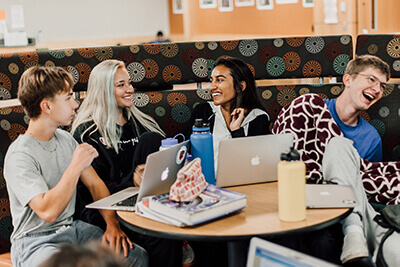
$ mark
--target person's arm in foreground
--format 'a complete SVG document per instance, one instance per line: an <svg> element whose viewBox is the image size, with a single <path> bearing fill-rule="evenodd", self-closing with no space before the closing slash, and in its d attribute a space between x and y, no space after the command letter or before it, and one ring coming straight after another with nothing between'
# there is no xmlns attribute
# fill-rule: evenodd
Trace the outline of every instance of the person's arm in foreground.
<svg viewBox="0 0 400 267"><path fill-rule="evenodd" d="M100 214L101 213L107 225L107 227L102 239L102 242L109 245L117 254L120 254L122 246L124 252L124 256L127 257L129 252L129 249L133 249L133 244L123 231L121 229L115 211L111 210L100 210ZM86 170L82 172L81 179L83 183L89 190L92 196L94 201L101 199L110 195L109 191L104 183L98 176L94 170L90 165Z"/></svg>
<svg viewBox="0 0 400 267"><path fill-rule="evenodd" d="M77 185L78 180L82 172L89 167L93 159L98 156L97 151L91 146L87 144L78 145L75 150L70 164L64 173L57 185L46 192L35 197L29 202L29 205L32 209L40 218L49 223L55 222L60 215L65 209L70 202Z"/></svg>

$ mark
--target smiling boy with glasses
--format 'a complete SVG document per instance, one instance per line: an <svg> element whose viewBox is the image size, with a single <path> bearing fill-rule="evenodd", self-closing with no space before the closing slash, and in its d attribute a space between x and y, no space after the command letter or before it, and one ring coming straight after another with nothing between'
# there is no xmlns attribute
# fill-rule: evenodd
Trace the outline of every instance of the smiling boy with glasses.
<svg viewBox="0 0 400 267"><path fill-rule="evenodd" d="M357 198L358 204L348 216L341 221L341 226L336 224L331 227L307 234L302 241L312 255L337 263L349 263L357 259L375 256L383 234L388 230L375 223L374 218L377 214L368 201L372 199L380 203L400 203L400 193L396 181L400 180L400 169L392 168L388 171L389 163L373 163L369 161L382 161L382 142L377 130L360 116L361 112L367 110L381 98L387 82L390 77L390 68L385 62L375 56L365 55L356 57L348 63L343 79L344 92L336 99L324 100L315 94L308 94L300 96L283 108L275 122L272 132L276 134L292 132L295 136L294 147L301 153L301 159L306 163L306 175L308 183L319 183L328 182L351 186ZM384 257L390 266L400 266L400 249L394 245L400 243L400 235L395 234L388 239L383 247Z"/></svg>
<svg viewBox="0 0 400 267"><path fill-rule="evenodd" d="M357 56L357 57L349 62L343 77L343 84L344 90L340 96L336 99L324 100L332 116L342 132L344 136L353 141L353 144L361 157L372 162L378 162L382 161L382 141L376 129L370 124L360 117L360 112L367 110L374 104L382 98L383 92L390 77L390 70L388 65L378 57L369 55Z"/></svg>
<svg viewBox="0 0 400 267"><path fill-rule="evenodd" d="M351 140L360 157L371 162L382 162L382 142L377 130L360 116L361 112L367 110L381 99L387 83L390 78L390 69L387 63L375 56L369 55L362 55L355 58L348 63L343 78L343 92L338 98L325 101L330 113L345 137ZM329 142L324 154L323 164L323 175L327 179L340 184L350 184L357 195L359 206L342 222L343 232L345 236L341 256L342 263L361 257L367 257L369 254L366 237L371 246L372 241L383 232L372 221L374 212L366 197L360 177L354 175L360 169L357 153L351 150L351 145L347 144L345 138ZM378 229L374 231L367 231L371 228Z"/></svg>

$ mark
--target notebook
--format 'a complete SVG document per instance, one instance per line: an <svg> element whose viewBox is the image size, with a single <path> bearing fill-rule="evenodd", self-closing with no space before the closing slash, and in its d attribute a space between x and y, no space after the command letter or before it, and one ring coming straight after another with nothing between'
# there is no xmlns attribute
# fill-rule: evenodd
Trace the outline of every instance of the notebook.
<svg viewBox="0 0 400 267"><path fill-rule="evenodd" d="M220 187L224 187L273 181L277 181L277 164L279 163L281 153L288 152L293 143L293 135L290 133L275 135L263 135L250 137L236 138L220 141L219 147L218 166L216 178L216 185Z"/></svg>
<svg viewBox="0 0 400 267"><path fill-rule="evenodd" d="M136 202L140 201L144 197L152 195L157 195L169 192L171 185L175 182L178 171L184 165L188 149L189 141L187 141L151 154L147 157L146 164L141 185L140 187L129 187L100 200L94 202L86 206L86 208L105 209L134 211Z"/></svg>
<svg viewBox="0 0 400 267"><path fill-rule="evenodd" d="M256 237L253 237L250 242L250 246L249 248L247 262L246 267L286 267L297 266L295 267L312 266L324 267L331 266L339 266L333 264L297 251L290 249Z"/></svg>
<svg viewBox="0 0 400 267"><path fill-rule="evenodd" d="M306 207L309 208L354 208L357 204L356 198L352 189L350 186L333 184L306 184L305 190L306 198Z"/></svg>

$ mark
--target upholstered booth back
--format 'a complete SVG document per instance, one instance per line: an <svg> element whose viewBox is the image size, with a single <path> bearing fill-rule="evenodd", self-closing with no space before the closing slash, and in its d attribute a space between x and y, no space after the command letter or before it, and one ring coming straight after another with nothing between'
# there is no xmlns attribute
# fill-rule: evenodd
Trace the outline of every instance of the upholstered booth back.
<svg viewBox="0 0 400 267"><path fill-rule="evenodd" d="M358 35L356 42L356 55L361 55L365 54L376 55L389 64L392 78L400 78L400 34L374 34L376 35L370 34L372 35Z"/></svg>
<svg viewBox="0 0 400 267"><path fill-rule="evenodd" d="M370 123L375 126L382 138L383 143L384 159L389 160L392 149L396 146L400 144L400 82L395 82L389 84L384 92L383 98L368 111L370 119ZM366 54L375 55L379 57L389 64L392 78L400 78L400 35L386 34L378 34L374 35L360 35L357 37L356 50L356 55L361 55Z"/></svg>
<svg viewBox="0 0 400 267"><path fill-rule="evenodd" d="M19 78L25 69L37 65L65 67L72 75L75 83L74 91L85 91L91 70L100 62L109 59L118 59L124 61L135 87L139 90L163 89L177 83L181 84L208 81L210 73L216 60L223 57L232 56L237 57L248 63L256 79L281 78L291 78L341 76L348 62L352 56L352 40L350 36L349 36L300 37L222 41L155 44L71 49L0 54L0 99L8 99L16 97Z"/></svg>
<svg viewBox="0 0 400 267"><path fill-rule="evenodd" d="M24 133L27 127L27 118L21 106L14 106L16 107L2 108L0 110L0 123L1 127L0 132L0 254L9 251L10 247L9 239L12 231L12 223L8 197L5 180L3 174L3 169L4 157L10 143L18 137L18 135Z"/></svg>

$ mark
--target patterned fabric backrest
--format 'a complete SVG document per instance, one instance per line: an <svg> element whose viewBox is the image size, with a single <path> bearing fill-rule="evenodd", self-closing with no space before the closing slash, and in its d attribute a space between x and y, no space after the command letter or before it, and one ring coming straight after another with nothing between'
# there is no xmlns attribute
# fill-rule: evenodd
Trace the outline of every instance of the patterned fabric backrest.
<svg viewBox="0 0 400 267"><path fill-rule="evenodd" d="M12 223L7 190L3 172L4 158L6 152L11 142L17 138L19 134L22 134L26 131L28 120L21 106L13 106L15 107L3 108L0 109L0 123L1 127L0 132L0 198L0 253L8 252L10 248L10 244L9 240L12 230Z"/></svg>
<svg viewBox="0 0 400 267"><path fill-rule="evenodd" d="M175 43L86 48L0 54L0 99L16 98L18 80L24 70L34 65L61 66L68 70L74 78L75 86L75 91L85 91L91 70L100 62L109 59L118 59L124 61L136 88L150 90L156 90L165 88L175 83L203 82L208 81L210 73L216 60L223 57L232 56L240 58L249 64L256 79L341 76L348 62L352 56L352 36L345 35L341 36L319 36L224 41Z"/></svg>
<svg viewBox="0 0 400 267"><path fill-rule="evenodd" d="M371 124L377 129L382 139L383 145L383 158L385 162L391 159L391 153L394 147L400 144L400 117L399 110L400 88L400 84L388 84L384 92L381 100L380 100L368 110L364 113L368 116L369 120L366 120Z"/></svg>
<svg viewBox="0 0 400 267"><path fill-rule="evenodd" d="M395 146L400 144L400 116L399 112L400 86L398 83L394 84L390 83L387 87L381 100L367 111L370 117L370 123L375 126L380 134L383 142L384 160L389 160L391 151ZM356 50L357 55L369 54L377 56L389 64L392 78L400 78L400 35L386 34L378 34L374 35L360 35L357 37Z"/></svg>
<svg viewBox="0 0 400 267"><path fill-rule="evenodd" d="M392 78L400 78L400 35L386 34L377 34L375 35L360 35L357 37L356 48L356 55L361 55L365 54L376 55L389 64Z"/></svg>

